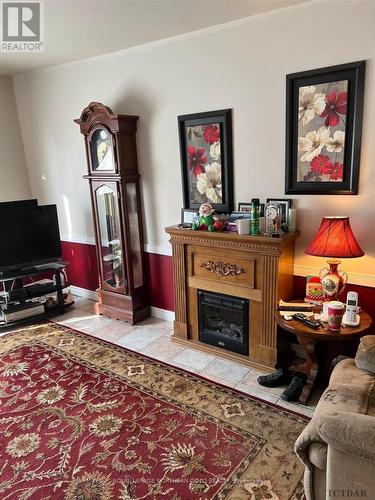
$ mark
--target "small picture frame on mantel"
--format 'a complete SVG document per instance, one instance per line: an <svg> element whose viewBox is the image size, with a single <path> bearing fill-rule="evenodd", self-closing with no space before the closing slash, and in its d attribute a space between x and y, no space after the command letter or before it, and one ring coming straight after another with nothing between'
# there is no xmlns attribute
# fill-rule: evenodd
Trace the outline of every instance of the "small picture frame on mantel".
<svg viewBox="0 0 375 500"><path fill-rule="evenodd" d="M238 205L238 211L241 212L250 212L251 210L251 203L247 202L239 202Z"/></svg>
<svg viewBox="0 0 375 500"><path fill-rule="evenodd" d="M185 227L191 227L194 221L198 216L199 214L198 210L194 209L181 209L181 225Z"/></svg>
<svg viewBox="0 0 375 500"><path fill-rule="evenodd" d="M251 202L239 202L238 205L238 212L251 212ZM264 216L264 203L259 203L259 216L262 217Z"/></svg>

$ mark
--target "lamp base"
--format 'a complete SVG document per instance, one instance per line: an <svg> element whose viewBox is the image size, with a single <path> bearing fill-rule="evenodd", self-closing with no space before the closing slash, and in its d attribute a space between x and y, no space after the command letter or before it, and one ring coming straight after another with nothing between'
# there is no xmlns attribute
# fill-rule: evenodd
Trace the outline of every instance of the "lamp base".
<svg viewBox="0 0 375 500"><path fill-rule="evenodd" d="M320 271L319 276L322 286L324 293L324 300L327 301L338 300L339 296L343 291L346 285L348 277L346 272L342 270L337 270L338 266L341 262L335 259L327 260L329 267L322 268Z"/></svg>

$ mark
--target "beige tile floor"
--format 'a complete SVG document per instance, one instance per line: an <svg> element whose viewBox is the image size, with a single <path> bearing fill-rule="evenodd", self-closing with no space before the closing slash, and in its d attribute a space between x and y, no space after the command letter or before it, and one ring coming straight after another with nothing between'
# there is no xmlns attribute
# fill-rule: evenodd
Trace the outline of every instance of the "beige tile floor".
<svg viewBox="0 0 375 500"><path fill-rule="evenodd" d="M256 380L258 376L264 374L256 370L207 354L192 348L184 348L172 342L171 337L173 326L171 322L150 318L134 326L130 326L128 323L102 316L96 316L94 312L94 302L89 300L76 297L75 305L63 315L59 316L54 319L57 323L65 325L140 353L175 366L243 392L311 417L320 393L314 394L307 406L285 402L280 397L285 387L268 389L259 385Z"/></svg>

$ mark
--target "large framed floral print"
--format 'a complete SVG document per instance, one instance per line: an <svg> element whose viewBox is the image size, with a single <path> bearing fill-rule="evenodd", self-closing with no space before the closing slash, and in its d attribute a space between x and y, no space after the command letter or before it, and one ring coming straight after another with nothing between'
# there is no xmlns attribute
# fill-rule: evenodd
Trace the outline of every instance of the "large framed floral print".
<svg viewBox="0 0 375 500"><path fill-rule="evenodd" d="M358 194L361 137L365 70L365 60L352 63L304 72L287 75L286 80L287 87L286 118L286 194Z"/></svg>
<svg viewBox="0 0 375 500"><path fill-rule="evenodd" d="M233 208L233 175L232 152L232 132L231 109L179 116L178 119L183 189L184 208L196 209L203 203L210 203L217 212L231 212Z"/></svg>

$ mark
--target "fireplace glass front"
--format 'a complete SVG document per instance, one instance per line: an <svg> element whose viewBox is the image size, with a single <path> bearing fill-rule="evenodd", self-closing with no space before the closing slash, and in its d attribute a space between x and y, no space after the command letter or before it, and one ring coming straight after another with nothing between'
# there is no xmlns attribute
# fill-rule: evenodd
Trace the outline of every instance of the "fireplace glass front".
<svg viewBox="0 0 375 500"><path fill-rule="evenodd" d="M199 334L199 340L204 343L220 347L241 354L248 355L249 351L248 339L249 337L249 300L232 296L200 290L198 290L198 312Z"/></svg>

